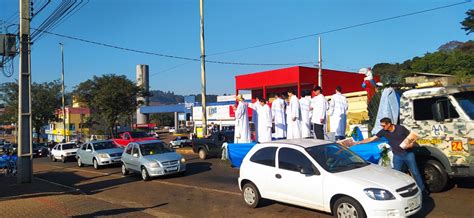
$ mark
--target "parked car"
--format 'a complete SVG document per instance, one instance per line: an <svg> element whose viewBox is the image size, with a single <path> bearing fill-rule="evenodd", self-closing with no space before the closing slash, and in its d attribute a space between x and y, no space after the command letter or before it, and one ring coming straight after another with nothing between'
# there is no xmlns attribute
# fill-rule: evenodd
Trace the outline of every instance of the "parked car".
<svg viewBox="0 0 474 218"><path fill-rule="evenodd" d="M95 169L99 169L102 166L116 164L121 164L121 156L123 152L123 148L118 147L112 140L101 140L99 141L92 141L87 143L83 143L78 150L76 155L77 163L78 167L81 167L85 165L92 165Z"/></svg>
<svg viewBox="0 0 474 218"><path fill-rule="evenodd" d="M114 143L122 147L126 147L130 142L136 142L143 141L156 140L156 138L152 137L149 136L148 133L144 132L137 131L133 131L131 132L123 132L119 134L119 138L115 138L113 139Z"/></svg>
<svg viewBox="0 0 474 218"><path fill-rule="evenodd" d="M193 151L194 153L198 153L200 159L205 159L211 156L219 157L222 153L222 144L227 142L228 143L233 143L234 137L234 132L232 131L224 131L220 132L214 132L209 136L205 138L197 138L192 140L192 145Z"/></svg>
<svg viewBox="0 0 474 218"><path fill-rule="evenodd" d="M179 173L183 174L186 169L185 159L181 155L177 153L162 141L158 140L152 141L132 142L126 147L122 155L122 174L125 175L132 171L141 173L141 178L145 181L149 180L152 177Z"/></svg>
<svg viewBox="0 0 474 218"><path fill-rule="evenodd" d="M174 140L170 141L170 147L174 148L175 147L181 147L181 148L186 146L190 146L191 144L191 140L186 136L176 136Z"/></svg>
<svg viewBox="0 0 474 218"><path fill-rule="evenodd" d="M32 152L34 157L45 157L49 155L49 150L47 146L43 143L33 143L32 146Z"/></svg>
<svg viewBox="0 0 474 218"><path fill-rule="evenodd" d="M57 162L55 161L60 160L64 163L69 159L75 157L78 149L76 144L74 143L68 142L70 143L62 143L55 145L51 151L51 153L50 157L53 162Z"/></svg>
<svg viewBox="0 0 474 218"><path fill-rule="evenodd" d="M336 217L348 216L353 217L404 217L412 215L421 209L422 194L413 178L401 172L377 165L371 164L365 161L355 153L333 142L310 139L293 139L276 141L255 145L244 158L240 170L240 175L238 181L239 187L243 193L244 201L249 207L257 207L262 198L273 200L332 213Z"/></svg>

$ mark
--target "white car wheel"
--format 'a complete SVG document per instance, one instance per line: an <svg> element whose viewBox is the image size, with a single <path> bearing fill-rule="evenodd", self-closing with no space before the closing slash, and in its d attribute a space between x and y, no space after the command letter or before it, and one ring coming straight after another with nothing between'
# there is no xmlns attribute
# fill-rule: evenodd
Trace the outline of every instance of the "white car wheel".
<svg viewBox="0 0 474 218"><path fill-rule="evenodd" d="M129 172L126 167L125 164L122 163L121 171L123 176L124 174L124 176L128 174Z"/></svg>
<svg viewBox="0 0 474 218"><path fill-rule="evenodd" d="M150 178L147 171L145 167L142 167L141 174L142 178L144 181L148 181Z"/></svg>
<svg viewBox="0 0 474 218"><path fill-rule="evenodd" d="M100 167L97 160L94 158L93 161L93 166L95 170L96 168L96 170L100 168Z"/></svg>
<svg viewBox="0 0 474 218"><path fill-rule="evenodd" d="M362 206L355 199L348 197L342 197L335 202L333 212L335 217L339 217L358 218L365 218L366 216L365 211L364 211Z"/></svg>
<svg viewBox="0 0 474 218"><path fill-rule="evenodd" d="M255 185L251 183L248 183L244 185L243 190L243 194L244 200L247 205L252 208L256 208L258 205L260 201L261 197L258 190L255 186Z"/></svg>
<svg viewBox="0 0 474 218"><path fill-rule="evenodd" d="M77 163L78 167L82 167L83 166L81 161L79 157L77 159Z"/></svg>

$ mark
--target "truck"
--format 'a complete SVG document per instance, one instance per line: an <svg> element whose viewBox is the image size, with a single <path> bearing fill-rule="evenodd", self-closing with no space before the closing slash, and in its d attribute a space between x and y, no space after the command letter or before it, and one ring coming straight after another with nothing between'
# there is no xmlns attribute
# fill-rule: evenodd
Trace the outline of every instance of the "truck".
<svg viewBox="0 0 474 218"><path fill-rule="evenodd" d="M156 138L154 137L149 136L148 133L144 132L133 131L131 132L125 132L119 133L119 137L118 138L114 138L113 140L115 144L121 147L125 147L131 142L139 142L143 141L156 140Z"/></svg>
<svg viewBox="0 0 474 218"><path fill-rule="evenodd" d="M216 132L210 133L212 134L207 137L201 138L196 138L192 140L191 145L192 143L193 152L198 154L199 158L203 160L206 159L211 156L220 156L222 153L222 147L223 143L233 143L234 137L234 132L232 131L219 131L221 132Z"/></svg>
<svg viewBox="0 0 474 218"><path fill-rule="evenodd" d="M452 86L421 88L413 89L403 92L400 99L400 124L406 127L418 135L417 144L420 145L413 148L420 171L424 175L425 181L431 192L440 192L449 187L453 178L460 177L470 177L474 176L474 85L458 85Z"/></svg>

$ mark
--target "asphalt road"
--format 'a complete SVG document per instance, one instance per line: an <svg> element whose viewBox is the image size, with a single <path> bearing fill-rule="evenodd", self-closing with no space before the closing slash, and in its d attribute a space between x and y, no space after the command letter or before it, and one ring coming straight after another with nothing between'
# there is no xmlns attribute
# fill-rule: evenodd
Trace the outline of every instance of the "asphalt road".
<svg viewBox="0 0 474 218"><path fill-rule="evenodd" d="M199 160L195 154L185 155L188 160L186 176L168 176L154 179L148 182L141 181L140 175L121 176L120 167L111 167L95 170L90 166L78 168L74 160L68 163L52 162L46 158L34 159L34 176L59 185L77 189L82 193L101 200L128 207L146 208L154 214L161 214L165 216L205 217L240 217L244 216L267 217L332 217L326 213L271 201L265 201L263 205L256 209L248 208L244 203L237 185L238 169L231 168L229 163L219 159ZM474 217L474 211L474 179L457 180L456 186L443 193L435 193L423 201L423 208L415 217Z"/></svg>

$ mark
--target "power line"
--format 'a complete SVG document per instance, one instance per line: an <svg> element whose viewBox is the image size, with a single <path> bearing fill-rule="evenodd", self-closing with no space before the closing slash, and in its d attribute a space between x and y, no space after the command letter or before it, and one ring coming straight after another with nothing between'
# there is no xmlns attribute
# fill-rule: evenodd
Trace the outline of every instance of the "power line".
<svg viewBox="0 0 474 218"><path fill-rule="evenodd" d="M465 1L447 5L428 9L414 12L395 16L381 19L348 26L320 32L306 35L296 37L267 43L256 45L251 46L238 49L230 50L216 53L208 55L209 56L219 55L238 52L241 51L251 49L263 47L271 45L283 43L297 40L310 37L336 32L349 29L368 25L396 19L404 17L411 16L419 14L438 10L468 3L472 0L467 0Z"/></svg>
<svg viewBox="0 0 474 218"><path fill-rule="evenodd" d="M145 51L129 48L113 45L95 41L80 38L61 34L50 32L48 31L31 28L32 29L43 32L47 34L54 35L60 37L69 39L83 42L97 45L116 49L143 54L175 59L178 59L190 61L195 61L197 62L201 59L195 58L185 57L173 55L164 54L153 52ZM314 64L313 60L309 62L287 63L248 63L238 62L224 61L210 60L206 60L207 63L221 64L226 65L231 65L254 66L282 66L303 65Z"/></svg>

